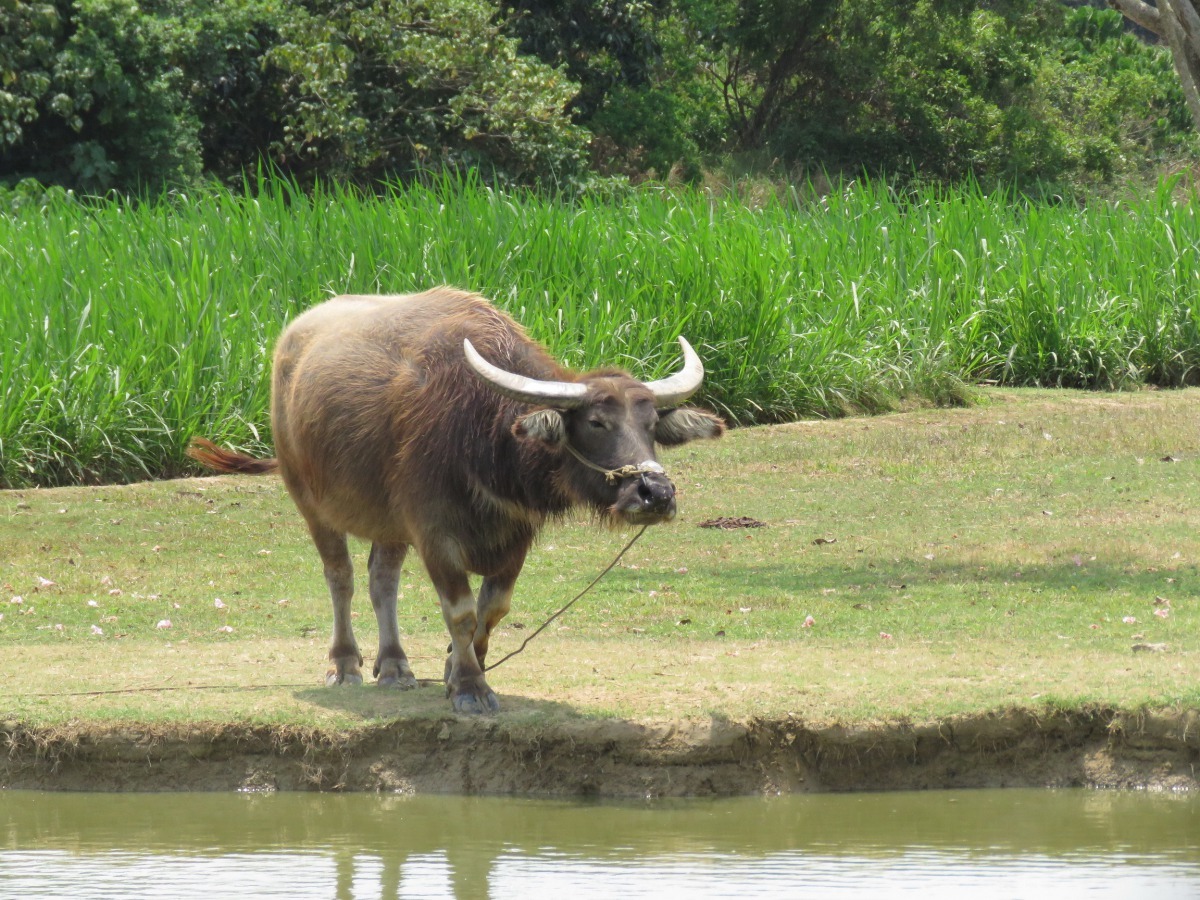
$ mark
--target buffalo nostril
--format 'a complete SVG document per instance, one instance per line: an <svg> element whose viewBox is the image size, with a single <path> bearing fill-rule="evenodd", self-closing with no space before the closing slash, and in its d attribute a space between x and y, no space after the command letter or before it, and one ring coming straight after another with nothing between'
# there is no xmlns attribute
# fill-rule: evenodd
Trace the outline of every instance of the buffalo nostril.
<svg viewBox="0 0 1200 900"><path fill-rule="evenodd" d="M644 507L650 507L656 509L663 509L670 505L674 497L674 487L669 480L662 478L651 478L644 476L640 479L638 486L638 493L639 499Z"/></svg>

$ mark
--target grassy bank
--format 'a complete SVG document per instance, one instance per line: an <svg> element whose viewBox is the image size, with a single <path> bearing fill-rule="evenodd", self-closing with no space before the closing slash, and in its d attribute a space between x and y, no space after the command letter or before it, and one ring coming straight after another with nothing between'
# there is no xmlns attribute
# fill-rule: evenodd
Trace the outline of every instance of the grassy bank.
<svg viewBox="0 0 1200 900"><path fill-rule="evenodd" d="M929 722L1012 709L1044 712L1199 708L1200 540L1197 530L1200 392L1093 393L989 390L976 407L739 430L718 443L680 448L665 460L681 491L681 520L649 531L615 572L524 652L489 675L508 716L527 722L561 709L590 720L794 718L805 723ZM276 479L216 478L117 487L11 491L0 494L2 719L31 726L248 722L339 729L392 720L442 716L450 709L438 684L409 693L321 687L330 617L326 589L309 538ZM495 658L515 647L610 559L623 539L581 521L550 528L528 561L509 616L492 642ZM440 677L446 640L436 598L415 558L402 578L401 631L418 678ZM356 629L370 657L376 628L364 588L365 548L360 547ZM766 527L725 530L697 526L718 516L755 518Z"/></svg>
<svg viewBox="0 0 1200 900"><path fill-rule="evenodd" d="M1031 206L968 189L897 198L881 185L855 184L819 200L794 196L757 206L690 193L635 191L617 199L555 202L456 184L398 189L379 199L342 192L297 195L270 183L253 199L219 192L140 206L62 201L0 217L0 486L124 481L190 472L182 451L191 435L205 434L253 449L269 449L268 374L271 345L286 318L336 292L405 292L447 282L483 292L506 307L571 366L619 363L647 377L674 365L674 336L682 331L702 352L710 373L702 400L742 424L891 409L908 396L943 404L960 400L965 382L1113 387L1192 384L1200 355L1200 269L1195 263L1200 231L1193 204L1175 203L1168 187L1129 205Z"/></svg>

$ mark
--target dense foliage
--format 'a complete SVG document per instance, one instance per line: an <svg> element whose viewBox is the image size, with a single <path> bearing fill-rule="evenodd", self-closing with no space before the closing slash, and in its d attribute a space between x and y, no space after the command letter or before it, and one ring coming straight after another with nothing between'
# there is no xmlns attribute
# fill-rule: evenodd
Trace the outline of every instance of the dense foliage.
<svg viewBox="0 0 1200 900"><path fill-rule="evenodd" d="M579 172L587 136L565 112L578 87L536 58L519 53L516 39L503 33L488 0L389 2L322 0L143 0L56 0L50 3L27 3L0 1L0 60L8 90L0 94L0 176L12 181L29 178L91 192L192 185L201 171L234 181L267 159L288 175L369 179L422 167L473 166L513 179L570 178Z"/></svg>
<svg viewBox="0 0 1200 900"><path fill-rule="evenodd" d="M1066 189L1162 168L1193 151L1194 141L1183 96L1166 51L1128 35L1119 13L1038 0L946 0L825 2L821 0L680 0L673 24L682 34L663 44L664 56L656 82L635 94L627 90L592 125L658 167L687 153L679 134L691 138L694 170L709 152L723 150L771 160L789 169L874 173L896 178L949 183L968 177L988 183Z"/></svg>
<svg viewBox="0 0 1200 900"><path fill-rule="evenodd" d="M571 367L620 364L645 377L661 375L677 363L676 336L683 332L702 354L709 372L700 400L741 424L885 410L906 399L944 404L961 401L970 382L1112 388L1200 383L1200 270L1190 263L1200 247L1200 225L1194 204L1175 202L1172 185L1131 204L1037 205L974 189L900 194L876 182L849 183L815 201L797 193L753 210L733 197L714 201L693 190L632 189L613 203L589 197L570 203L449 180L434 187L394 187L382 196L318 188L309 194L267 181L250 197L224 190L174 197L170 203L80 202L64 194L30 198L15 214L0 217L0 255L5 273L4 315L0 319L0 486L122 480L183 472L185 443L196 433L267 451L270 349L284 322L309 305L337 292L405 292L448 282L477 289L507 308Z"/></svg>
<svg viewBox="0 0 1200 900"><path fill-rule="evenodd" d="M236 183L265 162L304 183L326 177L369 183L422 170L473 169L498 182L579 185L592 173L697 178L707 169L751 164L786 175L825 170L947 184L967 177L986 183L1068 190L1162 171L1195 152L1196 140L1169 52L1128 33L1120 13L1048 0L615 0L603 3L530 0L136 0L0 0L0 184L30 179L92 193L194 185L204 175Z"/></svg>

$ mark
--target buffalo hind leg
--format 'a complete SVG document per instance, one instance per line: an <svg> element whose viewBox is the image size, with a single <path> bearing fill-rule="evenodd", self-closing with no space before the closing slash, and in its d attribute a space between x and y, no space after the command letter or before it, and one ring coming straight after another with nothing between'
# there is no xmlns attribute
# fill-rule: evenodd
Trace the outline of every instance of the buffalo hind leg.
<svg viewBox="0 0 1200 900"><path fill-rule="evenodd" d="M475 599L465 572L449 567L441 567L427 559L426 564L440 599L444 619L451 638L450 652L445 671L446 690L456 712L471 714L483 714L499 711L499 701L487 683L474 647L478 618Z"/></svg>
<svg viewBox="0 0 1200 900"><path fill-rule="evenodd" d="M345 534L310 521L310 531L324 566L324 575L330 591L333 610L333 631L328 657L332 664L326 675L326 685L362 684L361 668L363 660L353 633L351 621L351 601L353 593L353 570Z"/></svg>
<svg viewBox="0 0 1200 900"><path fill-rule="evenodd" d="M400 573L407 549L405 544L392 545L373 543L369 557L369 590L378 625L379 647L373 670L378 686L393 686L402 689L414 688L417 683L400 642L397 615L397 602Z"/></svg>

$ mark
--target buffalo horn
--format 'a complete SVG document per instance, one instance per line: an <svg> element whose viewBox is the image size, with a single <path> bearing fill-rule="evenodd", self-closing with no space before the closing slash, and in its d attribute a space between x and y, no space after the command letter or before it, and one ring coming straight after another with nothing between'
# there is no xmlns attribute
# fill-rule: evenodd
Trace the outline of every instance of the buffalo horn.
<svg viewBox="0 0 1200 900"><path fill-rule="evenodd" d="M657 409L666 409L679 405L699 389L704 378L704 368L700 359L686 339L680 336L679 341L683 351L684 359L683 367L676 373L664 379L645 383L645 387L652 391L655 396Z"/></svg>
<svg viewBox="0 0 1200 900"><path fill-rule="evenodd" d="M561 408L574 408L582 405L587 391L586 385L572 382L542 381L506 371L485 360L473 346L469 339L464 339L464 353L469 364L480 377L490 384L492 388L502 395L524 403L549 405Z"/></svg>

